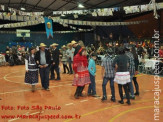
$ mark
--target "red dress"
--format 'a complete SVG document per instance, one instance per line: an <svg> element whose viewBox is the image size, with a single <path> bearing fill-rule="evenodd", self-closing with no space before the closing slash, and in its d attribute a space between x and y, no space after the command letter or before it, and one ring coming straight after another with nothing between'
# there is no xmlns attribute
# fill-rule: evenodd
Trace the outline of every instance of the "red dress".
<svg viewBox="0 0 163 122"><path fill-rule="evenodd" d="M73 63L73 69L76 75L77 73L78 75L78 76L77 78L75 74L74 76L74 80L72 85L77 86L83 86L87 84L90 84L91 83L88 69L88 61L86 56L82 56L79 54L82 50L81 48L78 53L74 56Z"/></svg>

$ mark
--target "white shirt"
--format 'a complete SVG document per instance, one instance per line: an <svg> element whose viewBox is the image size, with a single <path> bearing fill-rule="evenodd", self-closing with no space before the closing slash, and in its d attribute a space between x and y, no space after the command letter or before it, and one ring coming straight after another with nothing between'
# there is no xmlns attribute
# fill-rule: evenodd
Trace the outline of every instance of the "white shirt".
<svg viewBox="0 0 163 122"><path fill-rule="evenodd" d="M66 51L68 59L70 57L71 57L71 61L73 61L73 58L75 49L73 48L71 49L69 49Z"/></svg>

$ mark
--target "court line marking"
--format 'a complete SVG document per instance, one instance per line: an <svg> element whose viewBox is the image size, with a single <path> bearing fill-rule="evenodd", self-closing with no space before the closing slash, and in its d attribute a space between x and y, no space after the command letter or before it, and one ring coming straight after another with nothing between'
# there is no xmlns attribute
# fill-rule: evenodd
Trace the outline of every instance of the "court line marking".
<svg viewBox="0 0 163 122"><path fill-rule="evenodd" d="M94 114L100 112L110 109L121 106L125 106L120 104L119 105L115 105L108 107L103 108L94 110L94 111L89 112L82 115L80 116L83 117ZM154 99L150 99L146 100L135 101L132 103L136 103L149 102L154 101ZM64 122L68 122L73 120L77 120L75 118L73 119L69 119L64 121ZM162 98L161 97L161 99L162 99Z"/></svg>
<svg viewBox="0 0 163 122"><path fill-rule="evenodd" d="M4 93L0 93L0 96L1 94L17 93L17 92L23 92L24 91L24 92L31 91L31 89L27 89L27 90L19 90L19 91L13 91L13 92L4 92ZM14 81L8 80L8 79L5 79L7 75L8 76L9 74L12 74L17 72L20 72L20 71L17 71L7 74L4 77L5 80L14 83L24 84L24 83L20 83L20 82L13 82ZM50 86L50 88L58 87L58 86ZM138 76L142 76L147 74L138 75ZM41 88L39 88L35 90L41 90ZM59 83L63 83L65 81L59 82ZM96 81L102 81L102 80L96 80ZM66 85L60 85L60 86L66 86ZM70 86L71 84L69 84ZM68 82L66 81L66 82ZM22 70L21 70L22 71ZM24 71L24 70L23 71ZM71 81L70 81L71 82ZM67 84L68 85L68 84Z"/></svg>
<svg viewBox="0 0 163 122"><path fill-rule="evenodd" d="M126 111L124 111L115 116L111 119L110 118L109 122L113 122L113 121L121 116L133 111L144 109L154 108L154 106L144 106L146 107L141 107L130 109ZM159 106L161 109L163 106Z"/></svg>
<svg viewBox="0 0 163 122"><path fill-rule="evenodd" d="M15 93L20 92L24 92L31 91L31 89L26 89L28 90L21 90L17 91L7 92L0 93L0 95L3 94ZM66 84L64 85L52 86L49 87L52 88L63 86L69 86L73 84ZM42 90L42 88L37 88L39 89L35 89L38 90Z"/></svg>
<svg viewBox="0 0 163 122"><path fill-rule="evenodd" d="M69 104L65 104L65 106L73 105L75 103L67 103Z"/></svg>
<svg viewBox="0 0 163 122"><path fill-rule="evenodd" d="M88 100L87 99L85 100L79 101L82 102L87 102Z"/></svg>

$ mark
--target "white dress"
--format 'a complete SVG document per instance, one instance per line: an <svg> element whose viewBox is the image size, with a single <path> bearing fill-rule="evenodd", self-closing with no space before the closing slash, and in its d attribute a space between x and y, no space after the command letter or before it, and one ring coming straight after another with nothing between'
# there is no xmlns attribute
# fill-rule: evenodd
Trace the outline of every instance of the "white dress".
<svg viewBox="0 0 163 122"><path fill-rule="evenodd" d="M123 85L128 83L131 82L130 77L130 73L128 72L116 72L115 78L114 79L114 83L115 81L118 85L119 84Z"/></svg>

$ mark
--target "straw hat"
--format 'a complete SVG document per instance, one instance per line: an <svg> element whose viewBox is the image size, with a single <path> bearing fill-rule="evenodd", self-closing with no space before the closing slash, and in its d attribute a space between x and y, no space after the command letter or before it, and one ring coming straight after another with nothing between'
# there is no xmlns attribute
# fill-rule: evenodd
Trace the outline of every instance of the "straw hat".
<svg viewBox="0 0 163 122"><path fill-rule="evenodd" d="M66 48L65 44L64 46L63 44L62 48Z"/></svg>
<svg viewBox="0 0 163 122"><path fill-rule="evenodd" d="M67 46L72 46L72 43L68 43Z"/></svg>
<svg viewBox="0 0 163 122"><path fill-rule="evenodd" d="M54 43L50 46L58 46L58 44L56 43Z"/></svg>
<svg viewBox="0 0 163 122"><path fill-rule="evenodd" d="M9 51L6 51L7 54L9 54Z"/></svg>
<svg viewBox="0 0 163 122"><path fill-rule="evenodd" d="M73 44L77 44L78 43L74 40L72 41L71 42L72 46Z"/></svg>
<svg viewBox="0 0 163 122"><path fill-rule="evenodd" d="M43 43L40 43L40 46L38 47L45 47L47 46Z"/></svg>

